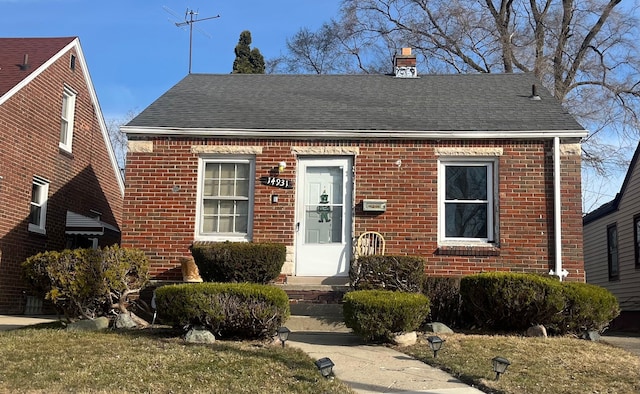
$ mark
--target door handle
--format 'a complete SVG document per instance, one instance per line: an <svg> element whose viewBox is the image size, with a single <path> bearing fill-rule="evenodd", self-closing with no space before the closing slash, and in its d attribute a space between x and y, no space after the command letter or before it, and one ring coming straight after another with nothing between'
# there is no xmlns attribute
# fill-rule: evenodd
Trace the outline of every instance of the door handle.
<svg viewBox="0 0 640 394"><path fill-rule="evenodd" d="M300 222L297 222L295 227L295 231L298 232L300 227Z"/></svg>

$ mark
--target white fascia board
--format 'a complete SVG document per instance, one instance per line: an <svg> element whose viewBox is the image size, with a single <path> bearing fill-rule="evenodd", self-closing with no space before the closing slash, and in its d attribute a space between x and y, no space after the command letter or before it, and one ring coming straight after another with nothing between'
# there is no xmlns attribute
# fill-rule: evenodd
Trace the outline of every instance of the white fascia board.
<svg viewBox="0 0 640 394"><path fill-rule="evenodd" d="M95 91L88 67L78 38L76 38L65 50L65 52L75 45L78 56L77 59L80 62L84 77L94 106L96 118L99 122L99 126L103 137L104 143L108 153L122 197L124 198L125 189L124 180L116 159L115 153L112 146L96 92Z"/></svg>
<svg viewBox="0 0 640 394"><path fill-rule="evenodd" d="M321 139L336 139L369 138L373 137L395 139L542 139L558 137L565 138L585 138L588 134L588 130L543 130L521 131L492 131L488 130L466 131L415 131L399 130L395 131L381 130L293 130L269 129L232 129L198 128L151 127L122 126L121 130L131 137L157 136L178 137L203 137L226 138L269 138L292 139L306 138Z"/></svg>

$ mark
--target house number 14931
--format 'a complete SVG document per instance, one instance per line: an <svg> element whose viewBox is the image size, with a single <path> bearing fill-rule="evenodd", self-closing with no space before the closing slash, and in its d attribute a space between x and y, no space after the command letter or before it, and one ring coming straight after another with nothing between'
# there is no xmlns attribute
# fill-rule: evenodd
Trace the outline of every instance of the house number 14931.
<svg viewBox="0 0 640 394"><path fill-rule="evenodd" d="M263 185L273 186L278 188L289 189L293 188L293 182L287 179L280 178L276 177L261 177L260 180Z"/></svg>

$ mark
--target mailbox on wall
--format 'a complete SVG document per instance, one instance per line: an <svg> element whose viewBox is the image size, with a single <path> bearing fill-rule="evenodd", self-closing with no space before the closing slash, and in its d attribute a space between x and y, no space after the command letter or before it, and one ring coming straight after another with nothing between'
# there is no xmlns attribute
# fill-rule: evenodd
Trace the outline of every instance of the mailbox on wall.
<svg viewBox="0 0 640 394"><path fill-rule="evenodd" d="M366 199L362 201L362 207L363 211L368 212L382 212L386 211L387 200L376 200Z"/></svg>

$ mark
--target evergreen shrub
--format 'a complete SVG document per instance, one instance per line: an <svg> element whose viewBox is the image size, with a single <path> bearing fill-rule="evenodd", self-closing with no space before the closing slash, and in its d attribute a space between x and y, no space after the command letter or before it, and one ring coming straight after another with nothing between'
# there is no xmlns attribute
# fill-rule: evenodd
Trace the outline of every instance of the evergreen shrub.
<svg viewBox="0 0 640 394"><path fill-rule="evenodd" d="M283 244L269 243L225 242L206 244L196 244L191 247L191 252L204 282L229 282L244 283L242 282L265 284L273 281L279 276L286 257L286 248Z"/></svg>
<svg viewBox="0 0 640 394"><path fill-rule="evenodd" d="M249 283L208 283L204 282L162 286L156 289L156 306L159 319L163 322L176 327L195 326L204 326L218 336L222 338L232 338L253 339L266 338L274 335L276 331L290 315L288 295L281 289L273 286Z"/></svg>
<svg viewBox="0 0 640 394"><path fill-rule="evenodd" d="M492 272L466 276L461 279L460 290L462 311L466 325L484 329L507 331L522 331L536 324L544 324L551 321L554 316L564 309L564 298L560 282L554 278L533 274L502 272Z"/></svg>
<svg viewBox="0 0 640 394"><path fill-rule="evenodd" d="M101 249L68 249L61 251L48 251L29 257L22 264L22 271L25 279L35 293L49 300L71 320L80 317L89 319L105 315L115 308L123 312L127 309L132 295L137 294L149 281L149 263L144 253L136 249L120 248L117 244Z"/></svg>
<svg viewBox="0 0 640 394"><path fill-rule="evenodd" d="M569 333L579 335L587 331L595 331L602 333L613 319L619 315L620 311L619 304L616 297L607 289L591 284L575 282L562 282L562 291L565 301L564 308L561 313L555 316L550 325L550 330L558 334L565 334Z"/></svg>
<svg viewBox="0 0 640 394"><path fill-rule="evenodd" d="M352 261L349 272L350 282L353 289L358 290L388 290L408 292L421 292L425 278L424 267L425 264L424 259L418 256L394 255L369 255L360 257L356 260Z"/></svg>
<svg viewBox="0 0 640 394"><path fill-rule="evenodd" d="M440 322L446 324L451 327L459 326L460 298L460 277L426 277L423 286L423 293L430 299L430 313L428 319L431 322Z"/></svg>
<svg viewBox="0 0 640 394"><path fill-rule="evenodd" d="M347 293L343 300L343 313L346 326L352 329L357 334L367 341L382 342L388 342L392 339L394 334L401 332L409 332L418 329L429 313L429 300L424 294L382 290L355 290Z"/></svg>

